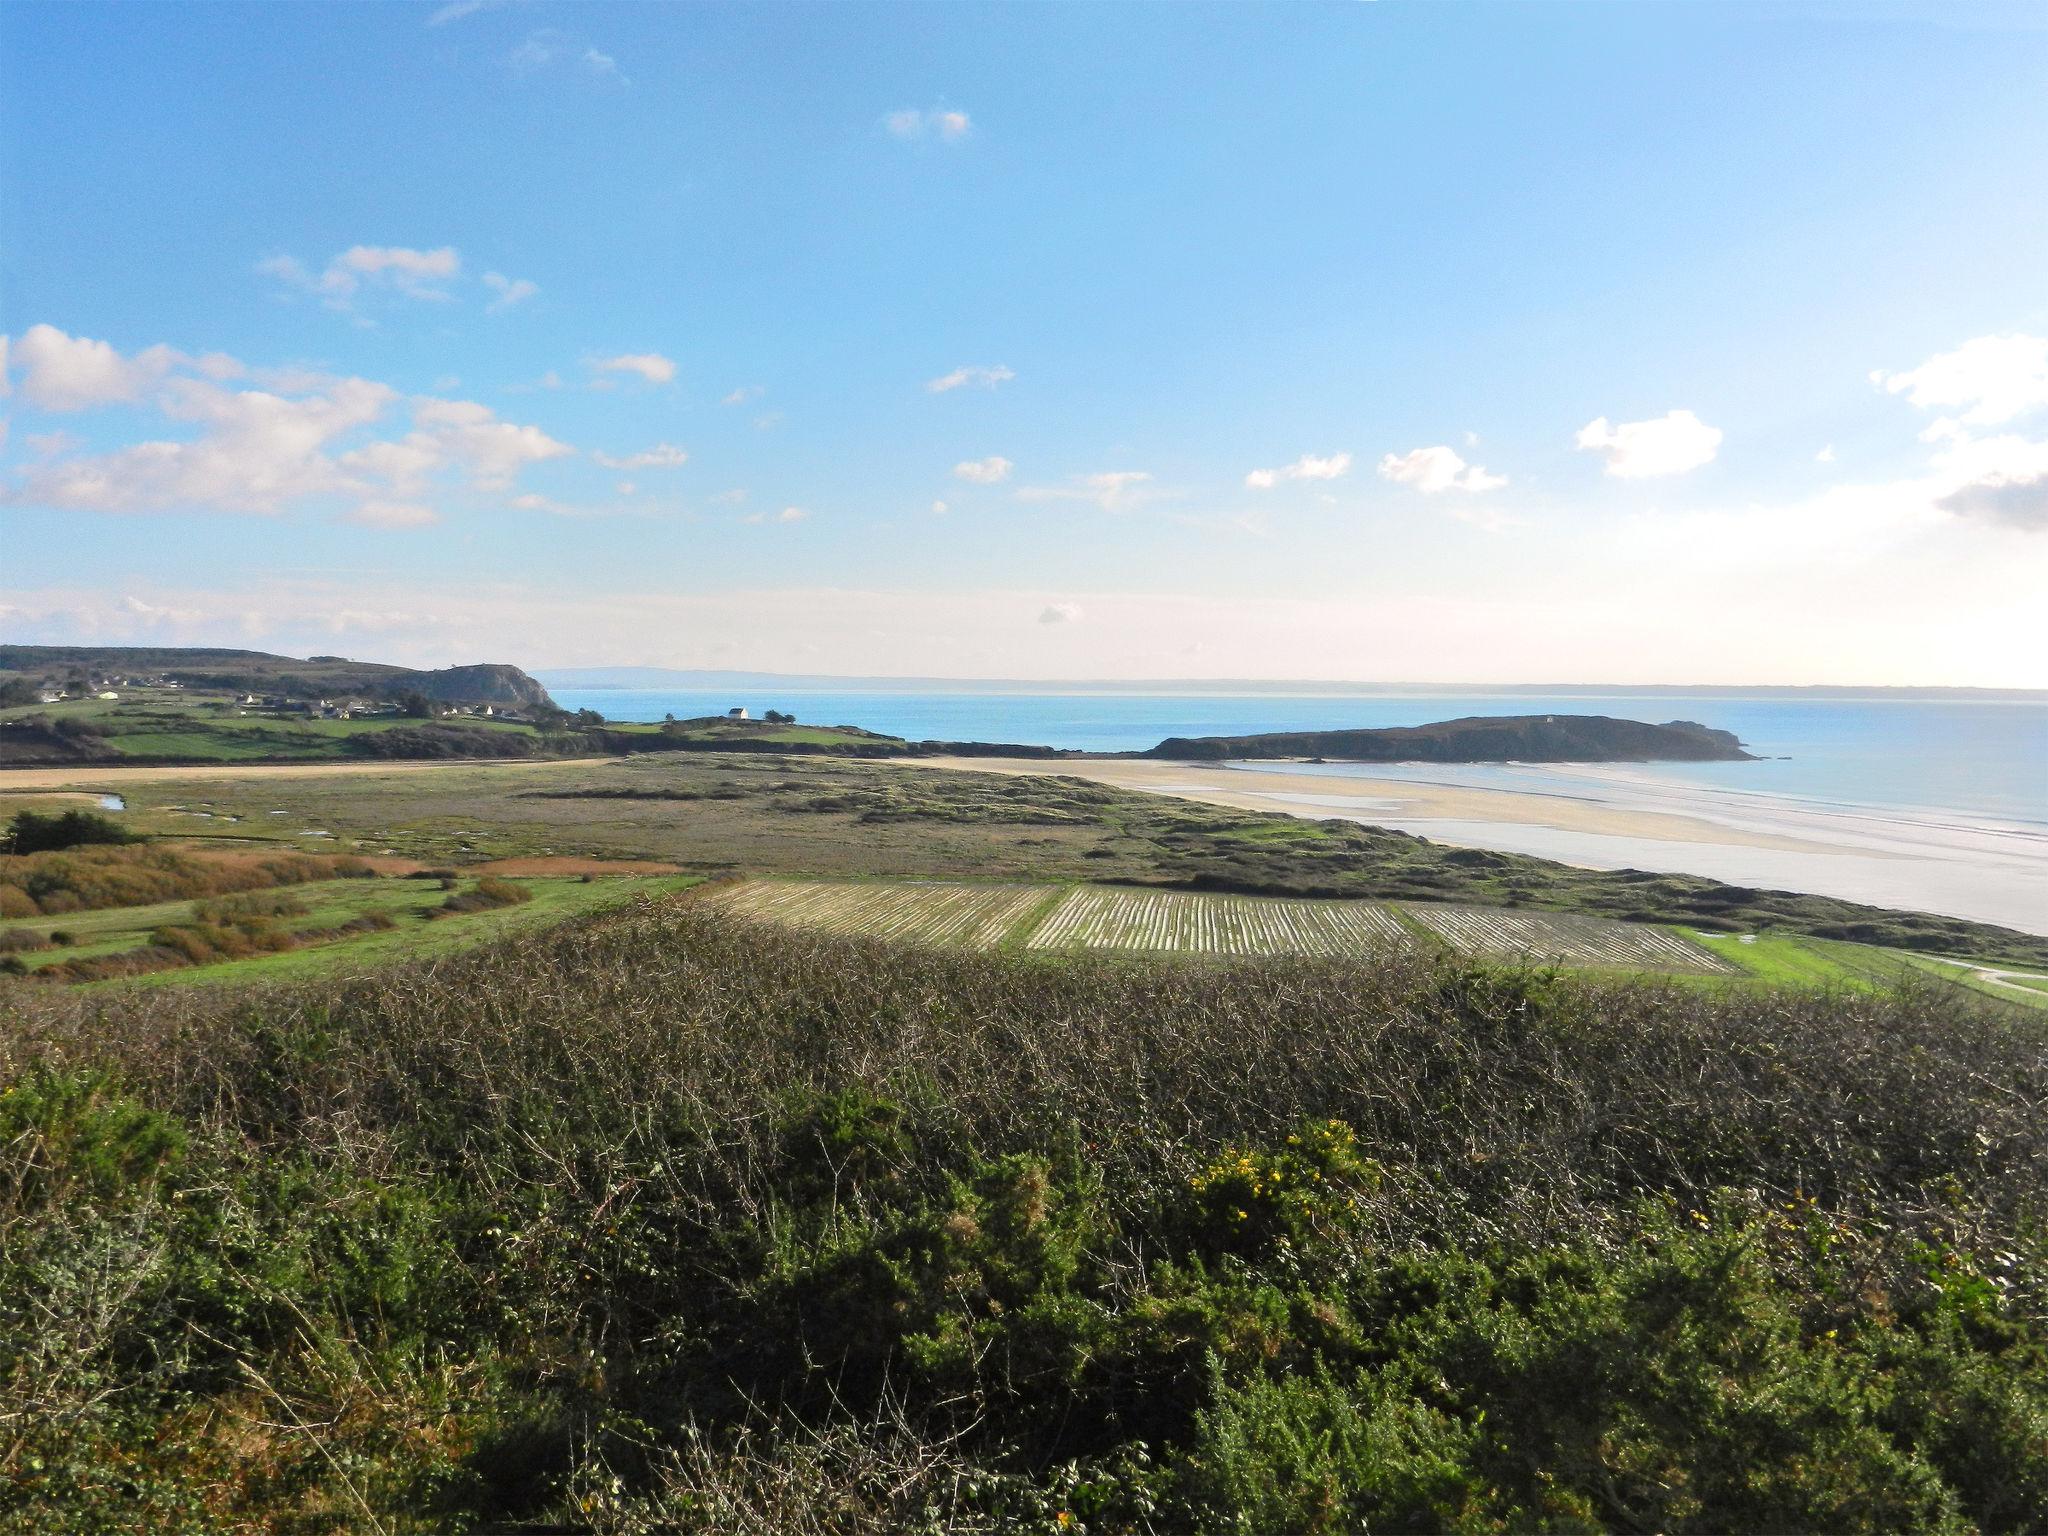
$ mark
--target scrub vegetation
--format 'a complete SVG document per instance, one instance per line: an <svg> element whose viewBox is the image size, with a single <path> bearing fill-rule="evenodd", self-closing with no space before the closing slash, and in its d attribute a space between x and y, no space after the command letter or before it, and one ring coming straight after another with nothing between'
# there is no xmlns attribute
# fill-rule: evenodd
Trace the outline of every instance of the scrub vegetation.
<svg viewBox="0 0 2048 1536"><path fill-rule="evenodd" d="M65 1531L1109 1532L1635 1530L2026 1531L2048 1504L2048 1023L1947 988L1829 993L1578 979L1477 967L1413 945L1355 959L1180 964L1028 956L802 933L688 903L648 903L413 967L311 988L68 990L12 983L0 1018L0 1520Z"/></svg>

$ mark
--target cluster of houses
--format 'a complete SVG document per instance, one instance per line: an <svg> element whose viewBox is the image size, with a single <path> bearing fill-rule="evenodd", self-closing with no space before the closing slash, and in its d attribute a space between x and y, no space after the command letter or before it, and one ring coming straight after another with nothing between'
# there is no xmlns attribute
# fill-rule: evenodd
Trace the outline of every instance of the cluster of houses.
<svg viewBox="0 0 2048 1536"><path fill-rule="evenodd" d="M302 698L280 693L264 694L245 691L230 695L239 715L255 712L296 715L331 720L391 718L408 714L407 706L399 702L355 697L331 698ZM38 704L55 705L73 699L120 700L124 690L181 691L188 685L170 676L139 676L73 677L68 687L46 682L36 690ZM433 718L470 717L516 723L530 723L530 717L515 710L489 704L459 704L431 701L428 708Z"/></svg>

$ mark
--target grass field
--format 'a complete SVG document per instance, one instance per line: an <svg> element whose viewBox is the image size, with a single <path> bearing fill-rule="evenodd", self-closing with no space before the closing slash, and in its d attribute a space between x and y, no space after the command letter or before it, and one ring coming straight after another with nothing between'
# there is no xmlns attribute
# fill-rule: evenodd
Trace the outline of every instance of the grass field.
<svg viewBox="0 0 2048 1536"><path fill-rule="evenodd" d="M540 929L643 896L676 892L695 883L693 876L668 877L532 878L518 881L532 893L532 901L515 906L432 919L428 915L451 895L436 881L397 879L342 879L282 888L306 908L304 913L279 919L280 926L295 932L331 929L366 915L383 914L398 922L392 929L310 944L302 948L204 966L175 968L93 985L104 987L158 986L253 980L285 982L447 954L517 931ZM65 932L73 936L71 945L21 952L20 958L30 971L71 960L116 954L149 944L156 928L192 921L198 901L179 901L78 913L7 924L6 931ZM456 892L472 890L476 881L463 879Z"/></svg>

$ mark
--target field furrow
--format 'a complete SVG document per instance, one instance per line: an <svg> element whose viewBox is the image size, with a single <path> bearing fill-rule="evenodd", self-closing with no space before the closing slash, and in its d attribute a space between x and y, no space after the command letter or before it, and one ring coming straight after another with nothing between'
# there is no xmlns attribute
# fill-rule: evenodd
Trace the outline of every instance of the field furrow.
<svg viewBox="0 0 2048 1536"><path fill-rule="evenodd" d="M1104 950L1252 956L1281 955L1336 955L1404 941L1404 928L1383 908L1363 902L1302 900L1079 887L1069 892L1030 936L1027 947L1037 950Z"/></svg>
<svg viewBox="0 0 2048 1536"><path fill-rule="evenodd" d="M1537 961L1735 975L1737 968L1705 948L1659 927L1569 914L1493 910L1409 903L1403 909L1455 951L1481 959Z"/></svg>

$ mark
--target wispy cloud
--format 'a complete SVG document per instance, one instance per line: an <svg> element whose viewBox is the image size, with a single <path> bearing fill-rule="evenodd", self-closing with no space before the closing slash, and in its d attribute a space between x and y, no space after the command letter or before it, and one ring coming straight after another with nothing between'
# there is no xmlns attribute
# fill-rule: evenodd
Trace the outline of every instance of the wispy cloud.
<svg viewBox="0 0 2048 1536"><path fill-rule="evenodd" d="M924 109L907 108L888 112L882 119L883 126L890 135L900 140L911 141L933 138L948 142L958 141L968 135L972 128L970 117L966 112L955 109L940 108Z"/></svg>
<svg viewBox="0 0 2048 1536"><path fill-rule="evenodd" d="M1080 605L1069 601L1061 601L1048 604L1040 611L1037 622L1042 625L1068 624L1078 622L1084 617L1084 612Z"/></svg>
<svg viewBox="0 0 2048 1536"><path fill-rule="evenodd" d="M1656 478L1686 473L1714 460L1724 435L1720 429L1708 426L1691 410L1672 410L1662 417L1637 422L1613 424L1604 415L1587 424L1574 437L1577 448L1602 454L1608 474L1618 478Z"/></svg>
<svg viewBox="0 0 2048 1536"><path fill-rule="evenodd" d="M426 26L439 27L484 12L501 8L513 0L449 0L431 13L427 19Z"/></svg>
<svg viewBox="0 0 2048 1536"><path fill-rule="evenodd" d="M678 468L688 461L688 453L682 449L667 443L660 443L652 448L636 453L616 457L603 452L593 452L591 456L594 462L608 469L626 471L636 471L654 468Z"/></svg>
<svg viewBox="0 0 2048 1536"><path fill-rule="evenodd" d="M723 396L720 403L725 406L735 406L745 404L762 396L765 392L764 387L759 385L747 385L734 388Z"/></svg>
<svg viewBox="0 0 2048 1536"><path fill-rule="evenodd" d="M1353 461L1350 452L1338 452L1327 456L1304 455L1292 463L1276 469L1255 469L1245 476L1245 486L1256 489L1270 489L1282 481L1327 481L1337 479L1348 473Z"/></svg>
<svg viewBox="0 0 2048 1536"><path fill-rule="evenodd" d="M1447 446L1439 445L1414 449L1404 454L1387 454L1379 461L1378 472L1382 477L1432 495L1448 491L1482 493L1507 485L1507 477L1490 473L1480 466L1468 464L1457 452Z"/></svg>
<svg viewBox="0 0 2048 1536"><path fill-rule="evenodd" d="M590 79L623 86L631 83L622 71L615 57L559 29L545 28L531 33L506 55L505 64L515 77L526 79L561 68Z"/></svg>
<svg viewBox="0 0 2048 1536"><path fill-rule="evenodd" d="M1029 502L1079 501L1092 503L1111 513L1129 510L1161 494L1151 484L1153 477L1149 472L1124 470L1099 472L1071 477L1065 486L1021 486L1016 493L1018 499Z"/></svg>
<svg viewBox="0 0 2048 1536"><path fill-rule="evenodd" d="M999 455L992 455L981 460L963 461L954 465L952 472L955 478L974 484L987 485L997 484L1008 478L1014 468L1013 462Z"/></svg>
<svg viewBox="0 0 2048 1536"><path fill-rule="evenodd" d="M752 525L777 524L791 524L807 520L810 515L808 511L800 506L789 505L774 513L758 512L741 517L741 522Z"/></svg>
<svg viewBox="0 0 2048 1536"><path fill-rule="evenodd" d="M946 374L928 381L925 386L927 392L944 393L971 385L991 389L1016 377L1015 372L1003 364L989 366L973 365L962 366Z"/></svg>
<svg viewBox="0 0 2048 1536"><path fill-rule="evenodd" d="M660 354L650 352L638 354L623 354L590 360L590 368L601 374L624 374L636 376L651 385L665 385L673 382L677 369L674 361Z"/></svg>
<svg viewBox="0 0 2048 1536"><path fill-rule="evenodd" d="M495 271L486 271L482 278L484 285L492 290L495 296L486 306L487 313L499 313L508 310L536 296L539 291L538 285L530 280L509 278Z"/></svg>
<svg viewBox="0 0 2048 1536"><path fill-rule="evenodd" d="M366 288L389 290L409 299L444 302L452 297L447 285L461 275L461 257L453 246L425 249L407 247L356 245L333 257L317 275L292 255L282 254L260 260L255 270L278 281L283 287L317 296L332 309L347 310Z"/></svg>

